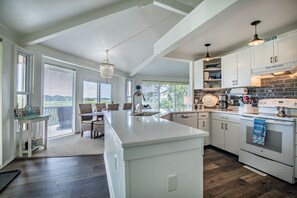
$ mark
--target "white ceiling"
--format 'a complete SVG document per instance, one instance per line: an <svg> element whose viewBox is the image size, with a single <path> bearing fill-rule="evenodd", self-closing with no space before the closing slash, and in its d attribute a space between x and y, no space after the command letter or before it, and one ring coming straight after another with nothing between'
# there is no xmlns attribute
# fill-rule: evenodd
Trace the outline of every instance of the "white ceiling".
<svg viewBox="0 0 297 198"><path fill-rule="evenodd" d="M205 56L206 50L205 44L209 43L213 44L209 48L210 54L214 56L218 56L236 49L247 46L248 42L252 39L254 32L254 27L249 24L253 21L258 20L263 21L257 27L258 33L261 38L268 38L275 35L279 35L295 29L297 28L297 0L240 0L207 23L202 25L200 28L204 30L196 35L191 35L192 39L184 42L176 49L166 55L169 57L177 57L192 60L196 60Z"/></svg>
<svg viewBox="0 0 297 198"><path fill-rule="evenodd" d="M188 67L181 69L186 72L180 72L179 63L174 64L173 61L156 59L152 59L153 53L153 44L158 40L185 16L177 13L169 8L181 9L185 8L188 10L194 9L202 0L178 0L174 1L158 0L158 2L164 3L165 8L154 5L154 1L144 0L90 0L76 1L70 0L48 1L26 0L18 1L0 0L0 25L13 34L20 43L38 44L92 61L99 63L105 59L105 50L109 50L109 61L116 65L116 69L127 73L128 74L136 70L135 74L139 71L144 75L159 75L160 73L154 69L155 65L174 68L177 71L163 72L164 76L171 77L186 77L185 73L188 73ZM147 71L136 68L148 59L154 60L149 62Z"/></svg>
<svg viewBox="0 0 297 198"><path fill-rule="evenodd" d="M10 30L19 35L22 35L38 31L49 26L53 26L63 21L70 19L73 17L96 9L96 8L108 6L121 1L122 0L84 0L80 1L66 0L51 1L27 0L0 0L0 23Z"/></svg>
<svg viewBox="0 0 297 198"><path fill-rule="evenodd" d="M181 16L153 5L146 5L148 6L134 9L128 12L123 12L85 24L71 30L71 33L67 33L41 43L42 44L49 47L97 62L102 62L105 58L105 50L109 48L109 60L120 70L129 73L135 67L143 62L147 58L153 55L153 44L182 18Z"/></svg>

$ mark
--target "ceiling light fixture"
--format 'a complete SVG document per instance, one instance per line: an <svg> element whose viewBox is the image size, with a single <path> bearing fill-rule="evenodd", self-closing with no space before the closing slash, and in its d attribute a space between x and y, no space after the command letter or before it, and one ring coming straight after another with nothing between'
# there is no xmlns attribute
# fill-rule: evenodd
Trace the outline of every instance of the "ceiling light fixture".
<svg viewBox="0 0 297 198"><path fill-rule="evenodd" d="M114 69L115 66L113 64L109 63L108 54L109 50L104 51L106 52L106 60L99 65L100 67L100 73L102 78L109 79L113 77Z"/></svg>
<svg viewBox="0 0 297 198"><path fill-rule="evenodd" d="M207 47L207 51L206 55L203 60L205 61L209 61L213 59L209 54L208 49L208 47L212 44L207 43L206 45L205 43L205 47Z"/></svg>
<svg viewBox="0 0 297 198"><path fill-rule="evenodd" d="M255 33L253 38L249 43L249 45L254 46L258 45L264 42L264 40L259 38L258 34L257 33L257 25L261 23L261 22L262 21L258 20L251 23L252 26L255 26Z"/></svg>

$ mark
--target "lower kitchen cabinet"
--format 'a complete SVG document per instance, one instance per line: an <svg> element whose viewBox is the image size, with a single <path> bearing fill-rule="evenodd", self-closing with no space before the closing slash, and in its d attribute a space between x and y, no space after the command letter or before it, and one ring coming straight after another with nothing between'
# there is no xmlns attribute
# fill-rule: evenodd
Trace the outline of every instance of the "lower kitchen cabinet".
<svg viewBox="0 0 297 198"><path fill-rule="evenodd" d="M224 122L217 120L212 120L212 145L222 149L225 149L225 137L224 126Z"/></svg>
<svg viewBox="0 0 297 198"><path fill-rule="evenodd" d="M209 132L209 136L204 138L204 145L208 145L211 144L211 135L209 119L209 113L205 112L206 113L198 113L198 129Z"/></svg>
<svg viewBox="0 0 297 198"><path fill-rule="evenodd" d="M239 118L238 116L222 114L223 113L213 113L212 122L212 145L237 155L239 154L239 141L240 129Z"/></svg>

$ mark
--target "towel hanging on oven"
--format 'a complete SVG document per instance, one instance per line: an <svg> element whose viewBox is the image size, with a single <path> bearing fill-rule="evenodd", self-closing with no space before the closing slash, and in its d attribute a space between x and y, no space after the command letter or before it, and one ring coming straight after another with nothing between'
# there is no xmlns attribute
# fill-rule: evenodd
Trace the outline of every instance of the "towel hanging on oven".
<svg viewBox="0 0 297 198"><path fill-rule="evenodd" d="M253 138L253 143L260 144L260 145L264 145L265 144L266 130L266 123L264 119L260 119L256 118L254 120L253 133L252 140Z"/></svg>

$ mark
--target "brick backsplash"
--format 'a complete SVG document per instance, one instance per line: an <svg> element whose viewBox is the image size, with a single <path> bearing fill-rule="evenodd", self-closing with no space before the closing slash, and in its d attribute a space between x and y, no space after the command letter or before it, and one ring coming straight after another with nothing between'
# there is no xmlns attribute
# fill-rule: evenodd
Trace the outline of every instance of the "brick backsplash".
<svg viewBox="0 0 297 198"><path fill-rule="evenodd" d="M281 75L283 76L278 76L270 78L265 78L261 80L261 87L257 88L249 88L249 94L253 96L260 98L258 99L273 98L297 98L297 78L291 78L290 75Z"/></svg>
<svg viewBox="0 0 297 198"><path fill-rule="evenodd" d="M249 95L257 99L276 98L297 98L297 77L291 78L290 75L280 75L282 76L277 76L270 78L265 78L261 79L261 87L253 88L248 88L249 92L248 96ZM194 90L194 98L199 100L200 101L205 94L212 94L217 96L225 93L229 95L230 89L223 89L225 90L215 91L210 91ZM235 104L239 104L237 102L239 98L238 96L230 96L230 98L234 100Z"/></svg>

